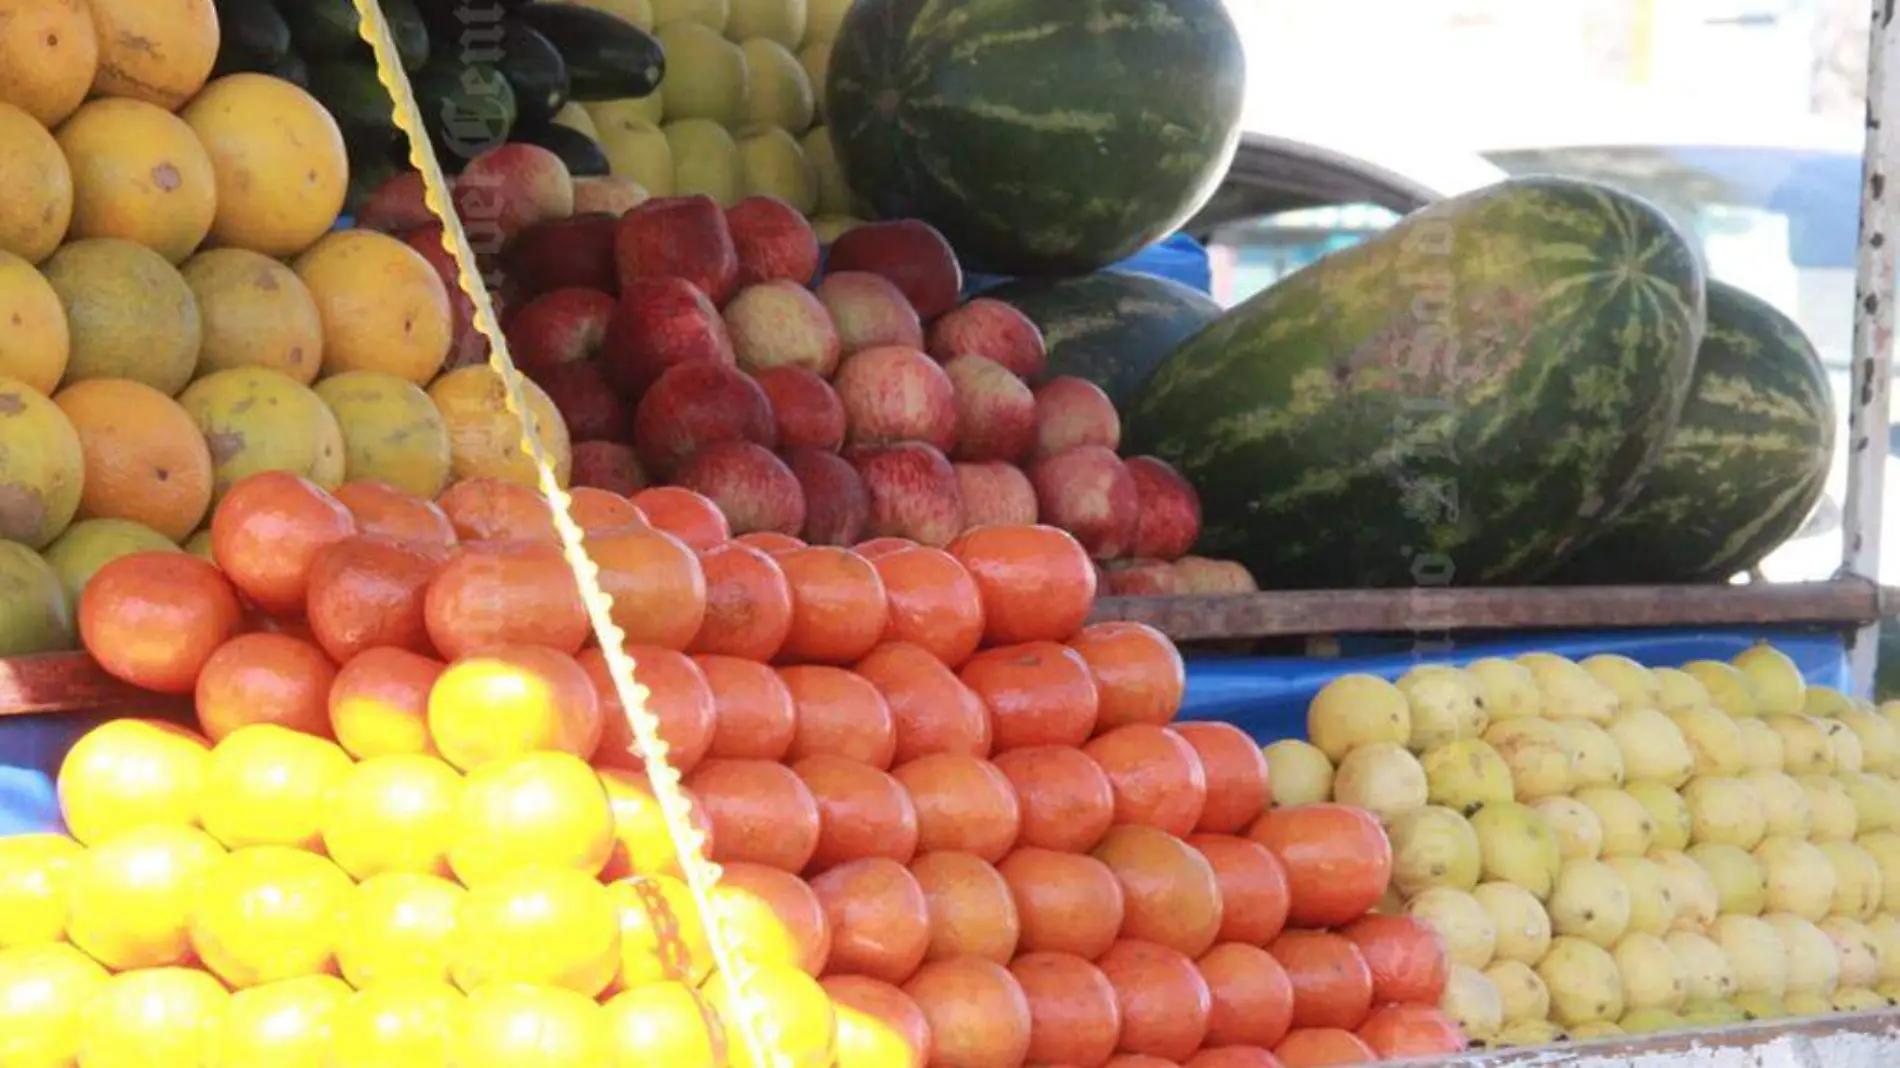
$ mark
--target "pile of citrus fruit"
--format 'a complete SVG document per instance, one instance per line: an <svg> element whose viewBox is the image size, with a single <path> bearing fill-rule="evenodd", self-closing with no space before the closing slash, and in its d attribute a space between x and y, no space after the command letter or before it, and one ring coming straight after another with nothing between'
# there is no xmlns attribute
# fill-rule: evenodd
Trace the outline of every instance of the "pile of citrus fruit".
<svg viewBox="0 0 1900 1068"><path fill-rule="evenodd" d="M1437 1008L1448 966L1440 939L1416 919L1365 916L1386 889L1391 854L1376 819L1347 805L1271 808L1266 759L1242 732L1221 723L1176 723L1183 667L1168 639L1137 623L1089 624L1095 571L1072 537L1048 527L980 527L944 551L888 539L845 550L768 535L733 539L713 504L678 487L570 498L642 687L720 877L701 913L539 494L507 481L464 481L433 502L372 482L328 490L278 471L233 485L211 520L210 561L185 553L131 553L100 568L78 606L85 645L105 669L158 695L190 696L191 719L119 719L80 740L58 775L65 835L0 840L0 1062L10 1066L199 1064L484 1066L723 1065L994 1068L1036 1064L1293 1068L1462 1049L1463 1035ZM715 944L732 950L740 994L767 1022L764 1052L745 1039Z"/></svg>

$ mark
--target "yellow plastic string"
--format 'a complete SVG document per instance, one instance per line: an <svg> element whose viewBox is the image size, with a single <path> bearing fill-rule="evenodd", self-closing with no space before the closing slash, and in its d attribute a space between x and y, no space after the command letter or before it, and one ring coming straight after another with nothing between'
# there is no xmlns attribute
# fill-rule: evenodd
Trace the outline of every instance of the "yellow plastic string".
<svg viewBox="0 0 1900 1068"><path fill-rule="evenodd" d="M408 138L411 161L423 179L426 203L444 223L443 246L456 260L459 286L474 304L474 324L489 344L489 365L503 384L505 405L522 427L520 445L535 464L540 489L548 499L565 558L576 577L580 593L634 739L633 753L641 758L688 887L706 929L709 947L727 988L745 1044L773 1067L790 1064L781 1047L782 1031L750 996L745 984L752 971L729 936L712 896L721 869L704 856L704 839L693 823L690 803L682 791L680 774L671 764L657 718L646 707L647 690L635 681L635 662L624 650L624 633L612 619L612 600L599 586L597 567L585 551L583 533L570 514L569 503L536 432L519 371L513 362L465 228L454 210L448 183L423 123L420 108L378 0L354 0L363 38L374 50L379 79L392 96L394 121Z"/></svg>

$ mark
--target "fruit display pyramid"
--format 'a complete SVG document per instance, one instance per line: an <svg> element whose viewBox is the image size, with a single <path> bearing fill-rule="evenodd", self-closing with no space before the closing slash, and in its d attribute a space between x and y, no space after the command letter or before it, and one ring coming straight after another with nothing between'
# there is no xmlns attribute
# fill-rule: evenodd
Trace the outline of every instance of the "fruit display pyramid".
<svg viewBox="0 0 1900 1068"><path fill-rule="evenodd" d="M1230 724L1177 722L1185 675L1173 644L1141 623L1089 623L1096 573L1075 538L1048 526L984 526L939 549L887 537L849 549L731 534L719 509L689 490L576 491L571 502L638 679L718 876L703 913L605 667L543 497L484 485L434 502L370 483L333 493L289 473L267 472L236 483L213 516L209 562L184 552L131 553L103 566L81 596L79 627L104 669L155 694L190 699L190 715L114 719L78 741L58 774L66 833L0 839L0 1063L108 1067L157 1064L752 1065L1014 1068L1029 1063L1289 1067L1462 1049L1465 1037L1436 1007L1448 971L1442 943L1420 920L1365 915L1386 889L1391 856L1378 822L1351 805L1272 806L1265 754ZM763 1051L733 1022L734 989L769 1023Z"/></svg>
<svg viewBox="0 0 1900 1068"><path fill-rule="evenodd" d="M1382 910L1423 920L1444 938L1452 969L1442 1008L1477 1041L1503 1047L1891 1007L1900 990L1900 706L1879 708L1804 681L1792 660L1769 644L1758 644L1733 658L1651 669L1614 654L1573 660L1547 653L1416 668L1393 683L1363 675L1341 676L1319 693L1308 710L1308 741L1279 741L1267 750L1280 803L1332 800L1365 806L1383 819L1394 850L1392 886Z"/></svg>

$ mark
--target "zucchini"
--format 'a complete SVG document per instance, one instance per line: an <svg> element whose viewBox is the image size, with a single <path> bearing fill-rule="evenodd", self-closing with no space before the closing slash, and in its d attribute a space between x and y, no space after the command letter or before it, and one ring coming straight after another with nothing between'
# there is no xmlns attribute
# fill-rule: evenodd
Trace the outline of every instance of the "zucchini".
<svg viewBox="0 0 1900 1068"><path fill-rule="evenodd" d="M538 3L522 7L514 17L549 40L567 63L572 98L583 102L641 98L652 95L665 77L665 51L654 37L625 20L605 12L569 3Z"/></svg>
<svg viewBox="0 0 1900 1068"><path fill-rule="evenodd" d="M361 36L354 0L279 0L279 9L290 26L291 35L297 46L310 60L372 58L373 52ZM421 68L430 57L430 43L428 33L414 0L382 0L381 5L400 59L405 69L412 72Z"/></svg>
<svg viewBox="0 0 1900 1068"><path fill-rule="evenodd" d="M569 99L569 70L560 52L542 35L512 17L502 24L501 58L496 65L513 90L521 123L544 123L551 119Z"/></svg>
<svg viewBox="0 0 1900 1068"><path fill-rule="evenodd" d="M288 24L269 0L216 0L215 7L219 21L220 41L213 77L236 72L270 73L291 52L291 37Z"/></svg>
<svg viewBox="0 0 1900 1068"><path fill-rule="evenodd" d="M512 142L539 146L561 157L572 177L607 176L610 172L610 164L601 146L586 134L568 127L551 123L524 123L513 132Z"/></svg>

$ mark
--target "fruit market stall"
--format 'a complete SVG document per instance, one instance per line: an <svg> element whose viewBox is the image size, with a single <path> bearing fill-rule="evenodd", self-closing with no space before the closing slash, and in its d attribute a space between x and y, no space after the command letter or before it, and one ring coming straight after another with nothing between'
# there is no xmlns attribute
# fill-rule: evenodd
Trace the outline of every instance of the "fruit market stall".
<svg viewBox="0 0 1900 1068"><path fill-rule="evenodd" d="M1850 502L1851 567L1831 583L1727 585L1800 526L1838 442L1812 344L1764 301L1707 277L1687 236L1656 208L1608 185L1523 178L1431 207L1228 310L1157 265L1232 158L1245 77L1237 31L1219 0L951 5L885 0L0 0L0 479L0 1065L745 1066L800 1068L1311 1068L1417 1057L1476 1065L1893 1063L1900 1029L1900 707L1868 701L1829 636L1888 614L1872 575L1878 496ZM1893 252L1867 240L1854 484L1879 484ZM1870 228L1899 137L1873 122Z"/></svg>

